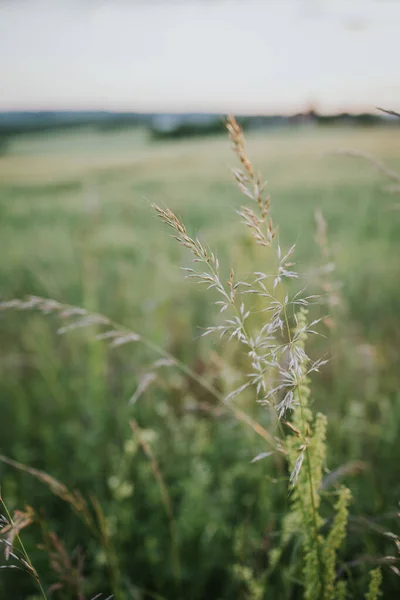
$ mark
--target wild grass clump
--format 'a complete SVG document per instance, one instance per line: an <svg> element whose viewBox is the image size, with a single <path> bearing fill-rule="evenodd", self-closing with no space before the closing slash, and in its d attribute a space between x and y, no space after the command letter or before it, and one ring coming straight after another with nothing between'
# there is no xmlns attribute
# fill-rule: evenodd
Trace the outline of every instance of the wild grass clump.
<svg viewBox="0 0 400 600"><path fill-rule="evenodd" d="M326 361L321 359L311 360L306 352L307 335L314 334L318 319L308 323L307 310L311 297L306 297L301 289L289 295L285 281L299 278L292 261L295 245L283 253L277 240L277 230L270 215L271 198L265 192L267 185L256 171L246 153L242 130L234 118L229 117L227 126L235 151L243 167L232 171L240 190L258 209L257 214L252 207L244 206L237 212L258 244L274 255L275 270L268 273L258 271L238 280L232 268L226 283L221 275L218 258L197 239L191 238L183 222L167 208L154 207L163 222L173 229L175 239L192 253L197 269L185 269L189 276L216 291L219 297L216 303L224 317L222 324L209 327L203 335L216 332L230 340L237 340L242 346L248 360L247 381L225 398L225 403L248 388L253 388L256 401L270 409L272 430L279 429L282 437L276 442L275 451L286 455L290 470L289 485L292 500L290 513L283 520L289 522L293 534L301 536L304 561L303 575L304 597L308 600L334 600L337 591L336 568L337 553L345 539L350 491L343 486L339 492L332 527L325 537L320 532L324 521L320 513L322 479L326 456L326 436L327 418L321 414L313 415L309 384L311 374L318 371ZM254 298L261 301L257 308L262 317L254 320Z"/></svg>
<svg viewBox="0 0 400 600"><path fill-rule="evenodd" d="M348 432L362 409L350 396L343 368L342 344L346 344L345 300L334 270L334 255L328 244L325 218L317 211L317 242L325 264L314 279L323 286L323 298L308 288L294 261L297 248L277 226L268 186L248 157L242 130L232 116L226 123L240 166L232 174L247 203L236 211L253 243L240 246L239 258L248 250L244 264L255 263L249 272L240 264L228 265L227 254L220 257L168 207L153 206L183 250L192 254L193 266L183 268L187 276L205 286L216 304L215 320L203 327L198 356L188 362L190 343L165 346L101 313L96 304L93 281L86 282L88 308L83 308L37 295L0 302L2 313L34 311L61 321L58 334L68 334L71 346L57 346L50 333L39 340L45 348L38 369L41 376L36 382L39 399L50 388L58 404L39 403L41 435L32 432L21 414L20 430L33 436L26 445L0 456L0 461L14 470L13 479L6 470L5 487L14 505L24 493L37 508L4 516L1 530L6 541L5 560L20 544L25 566L43 597L51 593L58 598L100 598L99 589L117 600L157 598L191 599L214 598L335 600L365 595L369 565L386 565L396 577L398 557L391 554L392 545L399 547L399 538L375 518L359 514L357 503L366 493L356 479L354 493L341 483L344 477L365 472L369 468L359 447L347 452ZM55 347L66 364L71 354L85 382L81 406L74 404L73 386L61 390L56 374ZM378 599L382 583L381 570L373 569L366 598ZM374 417L383 421L388 415L383 401L376 417L376 404L368 406ZM338 354L329 362L321 330ZM344 395L340 408L320 399L326 394L333 403L340 388ZM92 338L101 348L91 345L85 361L78 359L93 332ZM29 556L17 538L22 528L29 541ZM26 390L18 383L18 398L23 409ZM363 445L363 433L357 429L353 443ZM124 378L129 380L129 394L121 398ZM47 473L49 463L57 467L56 477ZM29 584L20 586L27 594L36 593ZM123 358L118 365L113 352L120 352ZM393 441L398 429L390 422ZM114 360L119 368L107 370ZM51 462L56 451L62 458ZM356 532L366 529L365 539ZM137 373L131 379L132 362Z"/></svg>

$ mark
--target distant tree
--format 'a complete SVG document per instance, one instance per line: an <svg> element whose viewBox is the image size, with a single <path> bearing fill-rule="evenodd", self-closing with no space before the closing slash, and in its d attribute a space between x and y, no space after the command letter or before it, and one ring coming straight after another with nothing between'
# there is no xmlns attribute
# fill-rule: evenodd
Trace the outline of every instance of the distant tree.
<svg viewBox="0 0 400 600"><path fill-rule="evenodd" d="M8 145L9 139L8 141L8 136L5 135L0 133L0 156L5 155L7 152Z"/></svg>

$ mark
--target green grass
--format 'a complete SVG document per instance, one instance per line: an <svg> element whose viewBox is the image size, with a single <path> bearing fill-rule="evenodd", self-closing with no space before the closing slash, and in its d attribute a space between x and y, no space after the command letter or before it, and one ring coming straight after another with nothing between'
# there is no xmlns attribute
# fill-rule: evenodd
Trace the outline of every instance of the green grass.
<svg viewBox="0 0 400 600"><path fill-rule="evenodd" d="M264 441L226 410L221 415L213 397L175 369L163 367L157 371L157 379L133 407L128 403L141 377L159 357L138 342L116 350L96 341L90 329L57 336L58 319L31 313L7 312L0 315L0 453L45 471L88 496L95 495L101 503L119 566L123 598L147 598L144 588L169 599L254 598L238 566L251 567L252 578L263 578L287 502L285 482L272 483L278 474L267 460L250 465L251 458L265 450ZM22 136L11 143L5 156L0 157L0 233L1 237L0 290L2 300L34 294L101 312L165 348L225 393L236 385L235 357L218 339L200 338L201 328L215 322L215 309L204 291L183 278L179 266L188 266L189 258L170 238L154 216L150 203L165 204L182 216L189 229L217 252L224 268L233 263L246 272L264 260L251 243L235 212L243 202L230 177L229 166L235 163L224 136L193 141L150 142L143 131L104 133L89 130L48 136ZM357 460L365 462L364 470L347 482L354 496L345 560L396 554L393 542L376 529L399 531L394 514L400 493L397 442L400 433L399 358L400 272L399 213L390 209L394 199L381 190L384 180L366 165L353 159L331 155L338 147L369 151L399 170L398 131L385 128L321 128L263 132L248 138L249 154L269 182L274 221L281 225L283 247L297 241L296 261L310 290L319 292L313 273L324 261L315 242L315 209L322 208L336 265L334 278L342 283L343 304L335 331L316 344L333 358L313 385L317 406L328 415L329 469ZM1 466L1 489L9 508L31 504L51 530L55 531L71 553L78 545L85 554L85 592L88 598L110 589L104 553L67 505L28 475ZM181 574L180 583L175 574L170 522L151 465L128 424L132 417L144 429L171 499ZM37 523L22 533L32 560L47 587L55 581L46 553L36 547L42 533ZM300 598L300 590L289 570L278 567L269 576L266 597ZM28 598L36 587L27 574L0 570L0 595ZM363 561L348 571L353 597L361 597L369 565ZM248 400L236 403L267 427L266 413ZM385 591L391 598L399 588L398 577L387 567L384 573ZM287 566L296 558L295 542L282 559ZM73 591L64 590L58 598L74 598ZM131 485L124 497L123 482ZM213 413L198 408L212 405Z"/></svg>

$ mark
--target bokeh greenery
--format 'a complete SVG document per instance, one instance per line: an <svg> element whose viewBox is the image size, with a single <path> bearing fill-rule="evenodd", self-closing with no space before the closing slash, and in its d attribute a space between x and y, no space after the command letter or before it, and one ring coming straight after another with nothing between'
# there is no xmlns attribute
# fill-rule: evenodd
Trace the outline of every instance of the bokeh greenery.
<svg viewBox="0 0 400 600"><path fill-rule="evenodd" d="M287 481L273 458L250 462L267 449L264 440L199 385L175 367L157 363L161 356L139 341L116 349L96 340L94 327L58 335L58 318L30 312L6 311L0 314L0 453L45 472L100 503L115 565L110 575L107 553L68 505L34 477L1 464L1 492L10 509L31 505L38 515L37 522L22 532L28 551L47 589L58 580L40 543L46 532L55 532L75 561L82 552L85 598L120 591L121 598L214 599L237 598L301 598L294 570L299 545L293 539L272 569L270 559L288 503ZM240 358L220 340L201 336L202 328L215 322L217 312L205 290L184 279L179 267L188 265L189 257L174 242L152 213L151 202L163 203L182 216L187 226L217 253L228 277L230 264L244 274L263 260L234 212L243 202L228 173L234 160L224 135L192 141L151 142L145 131L101 132L90 130L15 137L0 160L0 231L1 235L0 288L2 300L36 294L105 314L171 353L224 394L234 388L240 377ZM385 181L367 165L332 153L341 146L373 153L395 168L400 166L398 130L387 128L300 128L256 133L249 137L249 154L269 181L274 221L279 224L282 247L297 243L296 262L305 284L314 293L323 293L321 267L327 262L315 240L315 211L320 208L326 220L334 270L328 277L340 284L340 305L333 307L311 352L327 354L332 360L313 381L313 401L328 417L328 471L350 464L346 481L353 496L346 548L342 556L345 572L353 598L363 597L370 564L397 551L386 531L400 533L396 514L400 492L398 449L400 430L400 307L399 214L393 207L394 198L381 189ZM33 598L37 594L34 580L19 570L0 570L0 598ZM254 398L245 395L231 401L268 429L268 411L254 405ZM400 581L388 564L383 570L385 597L395 597ZM135 403L128 402L149 371L156 378ZM53 597L74 599L74 591L65 584ZM327 306L315 307L316 314L326 314ZM129 423L134 418L141 435Z"/></svg>

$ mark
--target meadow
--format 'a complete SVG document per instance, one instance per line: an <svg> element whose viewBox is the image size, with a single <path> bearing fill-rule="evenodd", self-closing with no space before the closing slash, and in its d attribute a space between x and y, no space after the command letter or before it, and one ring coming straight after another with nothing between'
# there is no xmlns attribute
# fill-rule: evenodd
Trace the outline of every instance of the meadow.
<svg viewBox="0 0 400 600"><path fill-rule="evenodd" d="M122 328L136 333L126 345L96 339L99 325L57 333L65 324L53 311L9 310L0 311L0 454L1 495L10 511L33 507L32 523L20 533L45 589L55 598L81 600L114 595L115 599L301 599L302 587L296 567L300 547L296 537L282 541L280 533L288 504L287 473L271 457L251 462L268 448L268 436L274 436L268 412L249 392L222 403L210 389L223 397L240 384L242 365L236 348L217 336L200 336L218 318L212 295L186 278L179 267L190 267L190 257L157 219L151 203L169 207L182 218L190 232L215 251L228 280L230 264L243 273L264 269L265 259L235 214L244 201L233 182L230 167L236 164L226 136L153 142L142 129L103 133L90 128L79 131L14 137L0 159L0 231L3 251L0 263L0 301L35 295L105 315ZM311 383L315 407L328 416L326 476L345 482L352 494L346 542L340 553L338 576L348 580L350 598L363 598L371 568L382 565L384 598L394 598L399 592L398 551L400 479L398 443L400 432L400 235L396 198L385 190L386 178L363 160L335 154L340 147L370 153L400 172L399 128L385 127L299 127L253 132L248 137L249 155L268 181L274 222L279 225L279 241L284 249L296 243L296 263L302 287L323 298L310 311L323 319L309 352L330 359ZM0 598L39 599L35 578L21 569L0 570ZM66 490L78 490L88 505L68 498ZM45 473L67 486L61 490Z"/></svg>

